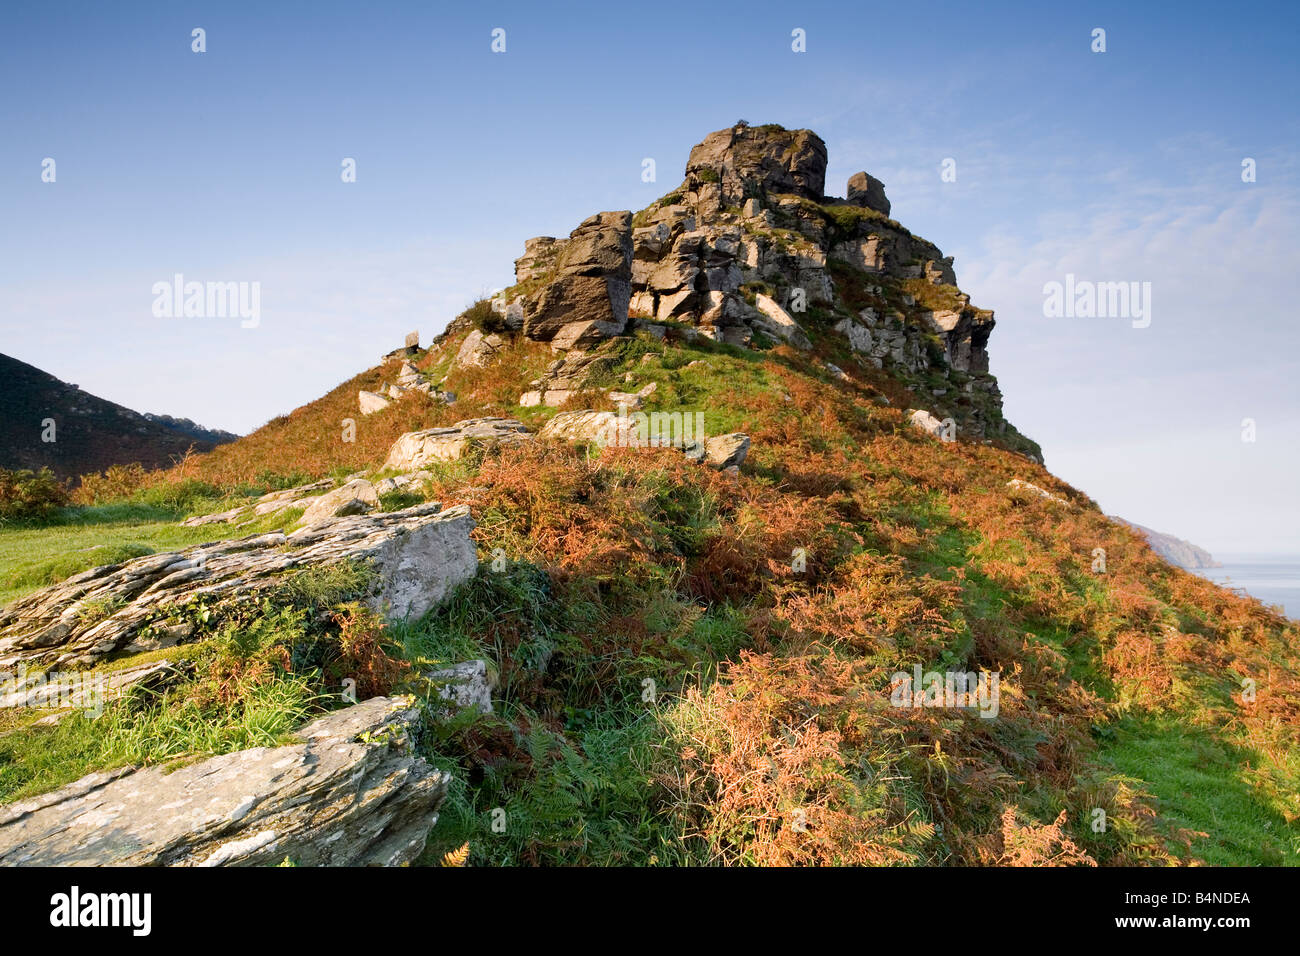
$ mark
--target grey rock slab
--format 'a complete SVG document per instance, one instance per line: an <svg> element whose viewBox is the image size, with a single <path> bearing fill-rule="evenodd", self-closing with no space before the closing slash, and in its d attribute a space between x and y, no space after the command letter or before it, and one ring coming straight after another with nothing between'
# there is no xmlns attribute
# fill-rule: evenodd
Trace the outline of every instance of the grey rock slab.
<svg viewBox="0 0 1300 956"><path fill-rule="evenodd" d="M302 525L317 524L342 516L365 513L375 509L379 505L378 495L373 485L365 479L353 479L340 487L311 500L300 520Z"/></svg>
<svg viewBox="0 0 1300 956"><path fill-rule="evenodd" d="M213 543L94 568L20 598L0 610L0 668L23 661L87 664L148 637L154 630L172 623L168 618L199 598L212 602L247 597L278 583L283 572L350 561L366 562L376 573L375 586L367 601L374 608L396 618L422 615L458 584L474 576L477 568L476 549L469 536L475 524L465 505L444 510L434 501L399 511L335 518L300 528L289 535L275 532ZM89 605L117 607L102 619L82 613Z"/></svg>
<svg viewBox="0 0 1300 956"><path fill-rule="evenodd" d="M176 768L167 765L92 774L55 791L0 808L0 866L252 866L277 864L286 858L306 866L402 865L416 858L423 848L451 779L411 753L410 741L419 726L420 714L411 698L374 698L322 717L297 731L295 742L277 747L261 747L213 757Z"/></svg>

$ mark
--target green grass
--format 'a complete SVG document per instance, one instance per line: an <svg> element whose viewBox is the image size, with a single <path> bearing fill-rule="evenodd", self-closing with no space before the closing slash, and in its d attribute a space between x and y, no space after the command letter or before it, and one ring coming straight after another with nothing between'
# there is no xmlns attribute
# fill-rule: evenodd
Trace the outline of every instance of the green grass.
<svg viewBox="0 0 1300 956"><path fill-rule="evenodd" d="M155 659L190 660L189 674L158 692L135 687L109 704L97 719L76 710L54 726L35 726L31 722L45 712L18 710L0 715L0 803L46 792L92 772L123 766L156 764L179 758L217 754L286 742L297 727L339 697L326 671L338 644L333 643L317 604L335 605L366 584L364 569L341 565L296 575L259 607L231 612L196 644L113 660L97 670L102 673Z"/></svg>
<svg viewBox="0 0 1300 956"><path fill-rule="evenodd" d="M20 726L0 735L0 803L44 793L91 773L128 765L152 764L183 756L227 753L258 746L271 746L287 741L292 731L310 717L318 696L302 678L269 682L252 689L238 704L219 714L169 696L149 706L120 702L109 706L97 720L77 710L53 726Z"/></svg>
<svg viewBox="0 0 1300 956"><path fill-rule="evenodd" d="M509 764L488 767L476 786L467 785L463 764L449 760L433 761L453 773L453 784L421 861L429 864L468 841L471 865L697 865L705 862L704 847L660 806L653 777L662 762L664 730L656 710L643 706L604 710L584 728L560 734L535 721L521 743L528 774Z"/></svg>
<svg viewBox="0 0 1300 956"><path fill-rule="evenodd" d="M180 549L199 544L257 533L287 526L301 512L273 514L242 527L218 524L189 528L178 525L184 512L147 504L118 504L66 509L58 522L45 527L0 526L0 606L39 587L50 585L89 568L114 564L139 556Z"/></svg>
<svg viewBox="0 0 1300 956"><path fill-rule="evenodd" d="M1245 776L1256 762L1254 755L1232 744L1226 733L1217 737L1195 728L1197 705L1208 691L1187 698L1185 713L1160 716L1141 711L1106 723L1099 734L1099 757L1129 783L1156 797L1161 829L1169 835L1177 827L1210 835L1193 839L1193 854L1211 865L1240 866L1300 865L1300 827L1288 825L1282 813ZM1017 612L1023 597L998 586L972 565L971 554L994 555L987 546L977 547L977 539L960 528L934 500L913 512L937 533L929 547L912 558L916 572L947 577L950 568L964 567L962 612L952 646L957 663L966 658L959 641L969 632L965 620L995 621L1011 616L1019 617L1021 629L1055 649L1068 661L1068 676L1120 709L1117 691L1100 663L1101 650L1091 635L1073 635L1058 623L1031 619ZM1094 576L1066 583L1070 590L1088 600L1105 593ZM1003 543L1001 551L1026 549ZM1086 840L1090 836L1081 828L1078 835Z"/></svg>
<svg viewBox="0 0 1300 956"><path fill-rule="evenodd" d="M556 592L548 576L533 565L516 561L500 572L485 570L423 619L390 628L419 670L484 657L501 675L493 716L435 722L424 740L425 755L454 779L421 862L430 863L469 842L471 865L638 865L704 863L703 847L688 838L684 825L665 804L656 777L675 759L659 707L672 706L670 694L682 680L697 681L705 671L710 680L719 660L749 642L738 614L726 607L703 609L665 592L646 606L646 624L664 648L656 655L614 650L596 657L573 636L609 609L592 594ZM474 741L511 740L506 752L483 759ZM643 678L655 679L662 704L642 700Z"/></svg>
<svg viewBox="0 0 1300 956"><path fill-rule="evenodd" d="M1253 757L1228 743L1190 727L1176 717L1147 717L1127 717L1114 725L1115 735L1102 745L1102 756L1125 775L1139 780L1158 800L1158 810L1165 820L1177 826L1207 834L1192 841L1193 853L1210 865L1235 866L1300 866L1300 827L1288 826L1281 814L1269 806L1246 778Z"/></svg>

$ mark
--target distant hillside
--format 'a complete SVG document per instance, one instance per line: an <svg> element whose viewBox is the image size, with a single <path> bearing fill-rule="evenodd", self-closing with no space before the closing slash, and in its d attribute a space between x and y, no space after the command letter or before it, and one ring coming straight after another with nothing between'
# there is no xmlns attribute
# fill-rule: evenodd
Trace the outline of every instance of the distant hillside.
<svg viewBox="0 0 1300 956"><path fill-rule="evenodd" d="M112 465L138 462L150 468L170 465L191 447L202 453L239 437L228 432L206 429L187 419L143 414L94 396L20 360L0 354L0 381L5 384L0 396L0 467L37 469L48 466L59 478L76 478L83 474L101 471ZM54 420L53 441L46 441L48 420Z"/></svg>
<svg viewBox="0 0 1300 956"><path fill-rule="evenodd" d="M1186 569L1222 567L1209 552L1187 541L1116 517L1116 519L1142 532L1146 537L1153 551L1170 563Z"/></svg>

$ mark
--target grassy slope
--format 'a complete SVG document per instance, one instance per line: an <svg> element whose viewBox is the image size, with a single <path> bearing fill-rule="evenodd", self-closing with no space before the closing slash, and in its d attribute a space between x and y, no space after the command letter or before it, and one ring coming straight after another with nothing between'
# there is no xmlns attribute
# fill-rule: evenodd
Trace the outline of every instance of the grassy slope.
<svg viewBox="0 0 1300 956"><path fill-rule="evenodd" d="M486 656L501 674L497 716L437 722L427 748L458 780L430 844L429 859L469 842L472 862L1001 863L1049 861L1295 863L1300 850L1296 625L1157 559L1139 536L1106 520L1089 500L1022 457L990 447L934 443L873 400L882 390L901 406L897 387L854 370L855 384L836 383L797 353L655 343L640 337L623 345L622 365L605 384L659 382L651 408L704 411L709 433L744 429L755 444L738 480L689 465L672 451L591 453L543 443L445 469L433 496L473 507L482 555L506 554L506 571L487 570L426 620L389 629L398 656L419 665L384 686L429 690L408 677L434 663ZM191 463L186 474L229 488L272 473L325 474L378 466L398 433L484 414L550 415L510 404L551 357L530 344L491 368L447 376L460 401L448 409L415 397L363 420L355 412L355 390L391 380L396 368L372 370L244 440ZM306 637L279 621L254 648L223 638L241 673L261 674L212 711L212 662L184 695L213 726L239 724L232 712L266 714L265 696L284 691L293 714L331 682L300 664L301 648L339 630L318 622ZM144 751L94 743L94 732L72 723L58 730L22 729L0 739L0 796L36 791L129 752L140 760L232 746L242 733ZM41 576L16 567L60 567L75 546L176 547L190 534L143 512L120 522L0 533L0 557L11 595ZM962 712L890 708L889 675L918 663L927 668L999 671L1002 713L993 721ZM1022 477L1070 500L1068 507L1008 491L1007 480ZM135 740L159 715L145 703L112 736ZM419 362L442 378L455 343ZM339 442L339 421L357 419L357 442ZM286 647L283 668L249 667ZM1106 574L1090 570L1096 547L1107 552ZM807 572L792 570L794 549L807 549ZM1244 677L1258 681L1256 700L1241 699ZM1089 826L1100 808L1108 817L1104 833ZM505 810L505 831L491 829L496 808ZM261 629L260 618L236 621L236 630Z"/></svg>
<svg viewBox="0 0 1300 956"><path fill-rule="evenodd" d="M224 538L268 531L283 526L289 515L273 515L238 528L221 525L187 528L178 523L185 515L215 510L247 499L242 495L216 501L207 498L185 507L153 505L137 502L65 509L58 523L41 527L23 526L0 527L0 605L21 595L93 567L113 564L142 555L183 548Z"/></svg>

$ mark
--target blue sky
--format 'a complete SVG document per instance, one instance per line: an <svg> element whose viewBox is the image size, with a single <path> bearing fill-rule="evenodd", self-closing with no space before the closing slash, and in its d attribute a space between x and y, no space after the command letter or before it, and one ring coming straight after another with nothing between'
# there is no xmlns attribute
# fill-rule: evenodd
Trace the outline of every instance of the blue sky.
<svg viewBox="0 0 1300 956"><path fill-rule="evenodd" d="M368 365L415 327L427 338L481 293L508 283L525 237L566 233L594 210L640 208L678 183L691 145L739 118L816 129L829 144L828 193L861 168L885 181L896 218L955 257L959 285L999 319L989 348L1012 421L1043 444L1048 466L1115 513L1221 551L1300 552L1300 334L1296 329L1300 204L1295 5L967 4L606 4L56 3L5 4L0 29L0 349L111 400L243 432L316 396ZM263 320L252 330L235 320L154 318L151 286L179 272L193 279L260 281ZM1142 330L1121 319L1045 319L1042 286L1069 273L1088 280L1152 282L1152 325ZM339 181L342 158L356 158L357 183ZM207 52L191 53L192 28L206 29ZM658 182L640 181L644 157L657 160ZM1257 182L1241 182L1242 158L1256 159ZM793 28L807 31L807 53L791 52ZM41 182L43 158L56 159L57 182ZM490 51L494 27L506 29L506 53ZM1089 50L1095 27L1106 29L1106 53ZM956 160L957 181L940 181L943 159ZM1243 418L1256 420L1256 442L1241 441Z"/></svg>

